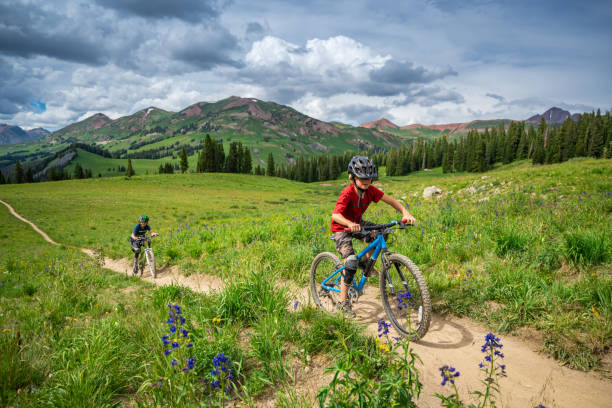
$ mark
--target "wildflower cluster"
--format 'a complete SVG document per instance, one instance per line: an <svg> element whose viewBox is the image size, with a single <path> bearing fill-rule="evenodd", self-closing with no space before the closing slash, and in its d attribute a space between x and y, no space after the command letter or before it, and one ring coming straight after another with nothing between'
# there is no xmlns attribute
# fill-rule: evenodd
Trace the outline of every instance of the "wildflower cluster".
<svg viewBox="0 0 612 408"><path fill-rule="evenodd" d="M379 338L383 336L384 335L388 335L391 324L386 322L384 319L380 318L378 322L378 336Z"/></svg>
<svg viewBox="0 0 612 408"><path fill-rule="evenodd" d="M452 366L445 365L439 368L439 369L441 373L442 379L441 385L444 386L448 382L449 382L454 385L454 378L458 377L461 374Z"/></svg>
<svg viewBox="0 0 612 408"><path fill-rule="evenodd" d="M407 291L401 292L397 295L398 307L399 310L406 309L409 307L406 303L405 299L408 300L412 299L412 296L409 290L405 290Z"/></svg>
<svg viewBox="0 0 612 408"><path fill-rule="evenodd" d="M505 355L500 351L503 347L500 341L500 338L495 336L493 333L488 333L485 337L485 343L481 346L481 351L488 354L484 356L485 363L481 362L479 365L480 368L487 372L488 375L485 381L490 382L494 382L493 375L498 376L506 376L506 365L498 362L496 366L494 361L496 358L503 359Z"/></svg>
<svg viewBox="0 0 612 408"><path fill-rule="evenodd" d="M167 320L169 327L169 334L162 336L161 340L164 346L164 356L174 355L171 362L172 367L178 366L180 361L184 362L181 368L183 372L187 373L193 369L195 365L195 358L184 356L184 349L193 347L190 337L189 331L182 327L187 320L182 315L182 311L180 306L176 304L174 305L168 305L169 310L168 312L169 316Z"/></svg>
<svg viewBox="0 0 612 408"><path fill-rule="evenodd" d="M233 365L229 358L222 353L218 353L213 359L213 363L214 369L209 372L213 378L211 384L215 389L219 389L228 394L230 393L231 389L231 383L235 378L233 368L232 370Z"/></svg>
<svg viewBox="0 0 612 408"><path fill-rule="evenodd" d="M497 363L496 360L505 358L501 350L503 346L499 337L497 337L492 333L488 333L485 337L485 342L481 347L481 351L486 354L483 361L478 365L485 374L485 378L483 382L485 388L484 392L478 391L471 392L480 399L477 405L473 404L469 406L480 408L491 407L496 407L493 391L499 393L499 389L497 381L497 377L506 375L506 368L505 364ZM461 400L454 380L461 375L453 366L445 365L439 368L442 378L441 386L445 386L449 382L453 389L453 393L448 396L437 394L436 395L441 401L444 407L451 408L464 407L465 405Z"/></svg>

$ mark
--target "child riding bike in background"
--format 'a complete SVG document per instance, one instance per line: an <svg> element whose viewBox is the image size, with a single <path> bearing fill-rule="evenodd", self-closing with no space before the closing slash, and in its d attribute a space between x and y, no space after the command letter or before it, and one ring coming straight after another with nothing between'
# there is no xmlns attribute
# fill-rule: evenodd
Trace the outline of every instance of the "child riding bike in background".
<svg viewBox="0 0 612 408"><path fill-rule="evenodd" d="M150 226L148 225L149 217L146 215L141 215L138 220L139 222L133 229L131 236L130 235L131 248L134 253L134 257L133 274L136 275L138 274L138 261L142 246L144 246L144 241L140 239L145 236L148 230L153 238L159 234L152 231Z"/></svg>
<svg viewBox="0 0 612 408"><path fill-rule="evenodd" d="M362 228L374 224L361 218L371 202L383 201L402 213L402 222L412 224L417 221L399 201L385 194L371 184L373 179L378 177L376 166L366 156L354 156L348 166L349 181L353 183L341 191L331 218L331 229L336 248L344 260L345 267L341 285L340 300L336 306L348 317L356 317L352 309L351 303L347 298L347 293L358 267L358 261L353 248L352 239L355 238L370 242L372 237L355 236ZM365 256L360 262L367 262Z"/></svg>

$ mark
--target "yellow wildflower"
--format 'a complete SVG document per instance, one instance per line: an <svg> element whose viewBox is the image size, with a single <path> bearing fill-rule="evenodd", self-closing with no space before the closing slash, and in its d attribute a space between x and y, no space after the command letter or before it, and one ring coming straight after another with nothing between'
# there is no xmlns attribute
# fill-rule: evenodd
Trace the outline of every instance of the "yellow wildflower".
<svg viewBox="0 0 612 408"><path fill-rule="evenodd" d="M216 318L213 318L212 322L216 324L217 324L221 323L221 319L218 317L214 317Z"/></svg>
<svg viewBox="0 0 612 408"><path fill-rule="evenodd" d="M2 333L7 333L11 331L11 329L7 328L6 328L2 330Z"/></svg>

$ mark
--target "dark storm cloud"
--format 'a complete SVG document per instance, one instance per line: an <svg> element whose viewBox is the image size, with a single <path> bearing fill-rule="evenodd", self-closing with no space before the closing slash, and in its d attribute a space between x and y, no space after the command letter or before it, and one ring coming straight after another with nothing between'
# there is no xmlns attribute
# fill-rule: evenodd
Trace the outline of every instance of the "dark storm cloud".
<svg viewBox="0 0 612 408"><path fill-rule="evenodd" d="M23 85L22 78L15 71L14 65L8 62L8 60L4 58L0 58L0 114L7 115L11 115L20 111L24 105L26 105L32 96L32 92Z"/></svg>
<svg viewBox="0 0 612 408"><path fill-rule="evenodd" d="M426 107L435 105L439 103L448 102L459 104L466 101L462 95L455 91L447 89L443 89L437 86L422 87L417 91L411 94L407 99Z"/></svg>
<svg viewBox="0 0 612 408"><path fill-rule="evenodd" d="M505 98L503 96L491 93L487 93L486 96L487 96L494 99L498 100L500 102L504 102L505 100Z"/></svg>
<svg viewBox="0 0 612 408"><path fill-rule="evenodd" d="M375 82L393 84L399 84L428 83L445 77L451 75L457 75L457 73L449 67L435 71L428 70L423 67L415 67L413 63L409 62L401 62L393 60L388 60L381 68L370 72L370 79Z"/></svg>
<svg viewBox="0 0 612 408"><path fill-rule="evenodd" d="M266 31L262 25L256 22L248 22L246 30L246 34L250 36L259 36L265 34Z"/></svg>
<svg viewBox="0 0 612 408"><path fill-rule="evenodd" d="M241 67L242 63L232 58L229 54L233 51L238 50L238 43L235 37L230 33L221 28L215 31L210 30L202 35L195 38L176 38L169 42L171 49L171 57L177 59L200 69L209 70L217 66L223 65L232 66L237 68Z"/></svg>
<svg viewBox="0 0 612 408"><path fill-rule="evenodd" d="M44 13L36 7L30 7L17 3L0 4L0 54L18 56L28 58L38 55L42 55L69 61L91 64L102 64L106 58L104 54L104 48L89 39L79 30L79 26L65 17L52 13Z"/></svg>
<svg viewBox="0 0 612 408"><path fill-rule="evenodd" d="M134 15L146 18L160 19L165 18L175 18L194 23L204 20L218 18L224 2L213 0L176 0L172 1L164 0L97 0L97 3L104 7L110 8L122 13Z"/></svg>

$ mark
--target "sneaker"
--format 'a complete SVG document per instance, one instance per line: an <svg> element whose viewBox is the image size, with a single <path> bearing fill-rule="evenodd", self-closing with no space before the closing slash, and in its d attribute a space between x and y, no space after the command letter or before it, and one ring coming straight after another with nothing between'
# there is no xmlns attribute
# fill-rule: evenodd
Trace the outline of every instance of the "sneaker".
<svg viewBox="0 0 612 408"><path fill-rule="evenodd" d="M343 313L345 317L351 318L355 318L356 316L355 312L352 310L352 306L350 301L348 300L343 300L345 301L341 301L336 304L337 309Z"/></svg>
<svg viewBox="0 0 612 408"><path fill-rule="evenodd" d="M133 274L134 276L138 275L138 265L135 261L133 268Z"/></svg>

